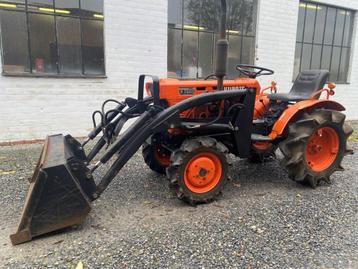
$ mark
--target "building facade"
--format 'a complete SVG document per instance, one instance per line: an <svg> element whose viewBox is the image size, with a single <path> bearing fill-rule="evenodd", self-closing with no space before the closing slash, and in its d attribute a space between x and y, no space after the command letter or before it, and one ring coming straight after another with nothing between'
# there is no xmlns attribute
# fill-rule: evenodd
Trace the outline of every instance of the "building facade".
<svg viewBox="0 0 358 269"><path fill-rule="evenodd" d="M217 35L217 0L128 0L82 0L0 0L1 45L2 59L0 66L3 74L0 78L0 142L40 139L51 133L70 133L75 136L84 136L92 127L91 114L108 98L122 99L127 96L136 96L138 74L153 74L163 77L201 78L211 74L214 64L214 46ZM273 80L278 82L279 91L288 92L294 78L301 69L331 69L331 80L337 83L335 99L346 106L348 119L358 120L358 90L358 39L357 34L358 2L354 0L324 0L310 1L288 0L229 0L229 19L228 34L230 43L229 60L229 77L235 77L234 67L236 63L250 63L275 70L275 76L259 78L263 85Z"/></svg>

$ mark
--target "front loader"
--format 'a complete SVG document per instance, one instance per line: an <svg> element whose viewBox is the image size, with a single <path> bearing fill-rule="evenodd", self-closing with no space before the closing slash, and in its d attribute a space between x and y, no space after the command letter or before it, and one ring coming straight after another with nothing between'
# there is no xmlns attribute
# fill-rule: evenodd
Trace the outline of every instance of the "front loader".
<svg viewBox="0 0 358 269"><path fill-rule="evenodd" d="M328 182L335 171L342 170L341 163L344 155L352 153L347 147L347 140L354 130L345 123L344 106L328 99L334 94L334 84L328 83L329 71L311 70L300 72L289 94L278 94L276 82L262 89L256 78L263 75L273 75L273 70L250 65L239 64L236 68L242 76L232 80L224 80L226 73L228 45L226 38L226 0L221 0L220 38L217 43L216 73L203 80L160 79L154 76L140 75L137 99L127 97L123 102L111 99L104 102L101 109L93 113L94 128L82 144L71 136L55 135L48 136L30 184L21 219L17 232L9 237L14 245L26 242L37 236L82 223L91 210L91 203L101 195L127 162L141 147L145 163L156 172L166 174L171 188L178 198L190 204L206 203L215 200L227 182L229 165L229 154L255 162L261 162L276 156L275 152L279 150L280 162L288 172L288 176L295 181L317 187L323 180ZM93 174L101 166L110 162L110 167L101 179L95 180ZM131 119L136 119L133 124L123 131L124 124ZM115 103L116 107L107 111L105 106L109 103ZM92 149L85 149L91 140L96 141ZM320 99L325 93L327 98ZM99 116L100 123L95 122Z"/></svg>

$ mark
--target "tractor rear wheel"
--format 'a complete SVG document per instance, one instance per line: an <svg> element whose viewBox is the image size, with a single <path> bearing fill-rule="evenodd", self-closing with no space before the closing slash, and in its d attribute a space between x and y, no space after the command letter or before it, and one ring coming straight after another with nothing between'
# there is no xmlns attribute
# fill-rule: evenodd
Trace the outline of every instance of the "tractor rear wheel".
<svg viewBox="0 0 358 269"><path fill-rule="evenodd" d="M152 170L160 174L166 174L166 169L169 165L170 163L170 152L162 147L160 144L155 144L157 143L150 144L146 142L145 141L142 147L142 154L145 162L149 167Z"/></svg>
<svg viewBox="0 0 358 269"><path fill-rule="evenodd" d="M179 199L187 202L193 205L201 203L207 203L212 201L220 194L228 179L228 153L229 151L225 145L210 137L200 137L184 141L180 148L172 153L171 158L171 164L167 169L167 176L170 182L170 186Z"/></svg>
<svg viewBox="0 0 358 269"><path fill-rule="evenodd" d="M288 172L291 179L300 183L309 185L315 188L322 180L330 183L330 176L336 171L342 170L341 164L343 157L352 152L347 149L347 140L354 130L349 125L345 123L345 115L337 111L320 109L308 114L304 114L302 118L289 126L289 133L287 139L282 142L279 146L284 157L281 162Z"/></svg>

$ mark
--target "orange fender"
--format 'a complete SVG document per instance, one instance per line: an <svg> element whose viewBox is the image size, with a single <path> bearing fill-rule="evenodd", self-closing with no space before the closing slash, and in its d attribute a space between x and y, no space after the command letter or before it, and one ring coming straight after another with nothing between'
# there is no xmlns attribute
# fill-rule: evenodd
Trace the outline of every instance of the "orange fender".
<svg viewBox="0 0 358 269"><path fill-rule="evenodd" d="M308 112L313 109L317 109L322 108L335 110L340 111L345 111L345 107L337 102L329 100L305 100L292 105L287 108L276 122L273 127L272 131L269 136L271 139L275 139L283 134L287 126L295 116L299 113L303 111L307 111Z"/></svg>

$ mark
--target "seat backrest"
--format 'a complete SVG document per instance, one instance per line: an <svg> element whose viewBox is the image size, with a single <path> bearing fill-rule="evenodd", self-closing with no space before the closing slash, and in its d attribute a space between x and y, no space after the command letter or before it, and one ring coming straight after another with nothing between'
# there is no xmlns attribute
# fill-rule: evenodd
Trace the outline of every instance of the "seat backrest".
<svg viewBox="0 0 358 269"><path fill-rule="evenodd" d="M329 71L325 70L307 70L301 72L296 79L291 89L290 94L291 95L301 96L304 98L310 98L313 93L322 89L323 89L325 84L326 84L330 74Z"/></svg>

